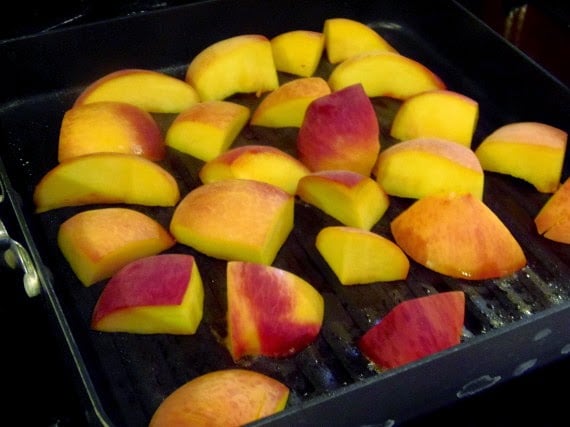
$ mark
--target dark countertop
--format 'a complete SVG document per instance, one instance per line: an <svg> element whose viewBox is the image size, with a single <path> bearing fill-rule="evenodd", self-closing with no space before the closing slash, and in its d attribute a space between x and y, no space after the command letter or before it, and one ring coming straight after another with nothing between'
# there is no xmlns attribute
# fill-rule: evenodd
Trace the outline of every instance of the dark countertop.
<svg viewBox="0 0 570 427"><path fill-rule="evenodd" d="M64 349L57 345L47 317L37 299L30 299L24 293L19 272L0 270L3 293L0 303L0 320L6 335L1 357L3 371L4 396L1 406L4 419L18 420L18 425L65 427L83 426L85 422L64 359ZM513 426L539 426L543 427L566 425L568 419L566 391L570 377L570 359L566 358L551 365L533 370L522 376L437 411L408 424L409 427L417 427L426 425L506 427ZM540 2L464 0L464 4L488 23L491 28L503 35L566 84L570 83L568 45L570 35L567 1L552 1ZM146 10L170 4L189 3L185 1L148 1L113 2L66 1L45 5L41 2L15 4L10 14L3 13L0 28L0 39L57 27L63 22L79 23Z"/></svg>

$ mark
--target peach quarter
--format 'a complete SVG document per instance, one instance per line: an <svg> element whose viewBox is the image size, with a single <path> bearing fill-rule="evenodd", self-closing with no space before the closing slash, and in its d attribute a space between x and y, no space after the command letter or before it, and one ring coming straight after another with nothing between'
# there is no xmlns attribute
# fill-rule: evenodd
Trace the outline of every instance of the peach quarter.
<svg viewBox="0 0 570 427"><path fill-rule="evenodd" d="M78 278L87 287L97 282L110 277L121 268L130 262L143 257L157 254L172 247L175 243L174 238L157 221L142 213L129 208L106 208L83 211L69 218L60 225L57 237L58 246Z"/></svg>

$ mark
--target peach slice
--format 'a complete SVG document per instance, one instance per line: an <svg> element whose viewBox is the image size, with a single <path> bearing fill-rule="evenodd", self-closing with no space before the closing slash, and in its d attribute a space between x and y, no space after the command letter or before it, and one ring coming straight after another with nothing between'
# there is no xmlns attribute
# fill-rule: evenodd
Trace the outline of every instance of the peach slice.
<svg viewBox="0 0 570 427"><path fill-rule="evenodd" d="M241 179L228 179L199 186L186 195L176 208L171 220L170 227L171 234L181 243L191 247L209 256L221 259L257 262L270 265L293 228L294 206L294 197L282 189L270 184L258 181Z"/></svg>
<svg viewBox="0 0 570 427"><path fill-rule="evenodd" d="M202 101L213 100L222 100L238 93L253 93L258 96L265 92L276 89L279 85L278 77L273 58L271 43L266 36L255 34L244 34L221 40L205 48L195 56L188 66L185 79L191 86L195 87Z"/></svg>
<svg viewBox="0 0 570 427"><path fill-rule="evenodd" d="M415 95L405 100L395 114L390 132L391 136L400 140L406 140L424 137L434 137L454 141L470 148L477 122L479 109L477 101L459 93L448 90L434 90Z"/></svg>
<svg viewBox="0 0 570 427"><path fill-rule="evenodd" d="M170 248L175 244L175 240L158 222L144 214L134 210L125 208L104 208L84 211L74 215L62 223L58 230L57 241L64 256L83 285L89 286L97 282L110 277L127 264L137 259L156 254Z"/></svg>
<svg viewBox="0 0 570 427"><path fill-rule="evenodd" d="M175 179L168 171L157 164L143 157L137 155L118 153L95 153L73 158L59 164L45 174L35 188L33 198L38 213L62 207L96 204L125 203L152 206L174 206L180 198L179 188Z"/></svg>
<svg viewBox="0 0 570 427"><path fill-rule="evenodd" d="M509 230L490 208L472 194L442 193L423 197L397 216L391 223L391 231L396 242L410 258L429 269L451 277L469 280L480 280L504 277L518 271L526 265L526 258L521 247Z"/></svg>
<svg viewBox="0 0 570 427"><path fill-rule="evenodd" d="M165 137L166 145L204 161L209 161L227 150L235 140L246 124L250 116L250 109L240 104L227 101L205 101L191 107L177 116L167 130Z"/></svg>
<svg viewBox="0 0 570 427"><path fill-rule="evenodd" d="M60 162L77 156L99 152L116 152L139 155L154 161L162 160L166 153L165 146L159 125L149 113L133 105L121 102L105 101L75 106L64 113L60 129L58 151L58 158Z"/></svg>
<svg viewBox="0 0 570 427"><path fill-rule="evenodd" d="M75 101L74 106L103 101L113 101L124 102L135 105L144 110L153 113L179 113L200 101L197 91L190 85L182 80L164 73L145 69L122 69L110 73L98 79L85 88Z"/></svg>
<svg viewBox="0 0 570 427"><path fill-rule="evenodd" d="M366 176L370 175L380 150L380 126L373 105L360 84L356 84L318 98L308 105L304 119L297 136L297 144L298 158L314 172L324 170L350 170Z"/></svg>
<svg viewBox="0 0 570 427"><path fill-rule="evenodd" d="M390 240L376 233L358 228L343 226L330 226L322 229L316 237L316 248L323 257L342 285L352 285L403 280L407 277L410 266L408 258L399 246Z"/></svg>
<svg viewBox="0 0 570 427"><path fill-rule="evenodd" d="M325 37L325 48L328 61L332 64L336 64L343 61L348 58L363 53L373 51L383 51L396 52L396 49L389 44L383 37L370 27L363 23L352 19L344 18L330 18L325 20L323 32Z"/></svg>
<svg viewBox="0 0 570 427"><path fill-rule="evenodd" d="M279 128L284 127L300 127L304 118L308 105L314 100L320 97L331 93L330 88L325 80L320 77L309 77L295 79L284 84L266 95L255 110L251 119L250 124L254 125Z"/></svg>
<svg viewBox="0 0 570 427"><path fill-rule="evenodd" d="M238 368L233 368L214 371L203 374L187 382L175 390L162 401L152 416L149 427L169 427L176 426L211 427L215 426L236 427L245 425L280 412L286 407L290 392L288 387L279 381L264 374L249 370Z"/></svg>
<svg viewBox="0 0 570 427"><path fill-rule="evenodd" d="M564 182L546 202L535 217L534 220L538 233L551 240L570 244L570 178L567 178Z"/></svg>
<svg viewBox="0 0 570 427"><path fill-rule="evenodd" d="M227 179L249 179L269 183L282 189L290 194L295 195L299 179L310 173L309 169L296 158L275 147L266 145L247 145L234 148L209 161L203 165L199 172L199 176L202 182L206 184Z"/></svg>
<svg viewBox="0 0 570 427"><path fill-rule="evenodd" d="M362 84L366 93L370 97L388 97L403 100L422 92L447 88L442 80L433 72L422 64L412 59L397 53L381 51L374 51L350 57L336 66L329 76L328 82L333 92L358 83Z"/></svg>
<svg viewBox="0 0 570 427"><path fill-rule="evenodd" d="M106 284L95 306L92 317L92 329L105 332L122 332L142 334L182 334L191 335L195 333L202 319L204 294L202 280L194 256L182 254L160 254L145 257L131 262L119 270Z"/></svg>
<svg viewBox="0 0 570 427"><path fill-rule="evenodd" d="M451 141L435 138L418 138L397 143L382 151L379 156L374 172L377 181L389 195L410 198L419 198L435 193L446 192L470 193L481 200L484 188L484 172L474 152L469 148Z"/></svg>
<svg viewBox="0 0 570 427"><path fill-rule="evenodd" d="M352 171L340 170L329 170L325 171L314 172L303 177L299 180L296 194L304 201L316 207L345 225L370 230L380 219L389 207L389 197L377 182L371 178Z"/></svg>
<svg viewBox="0 0 570 427"><path fill-rule="evenodd" d="M305 30L293 30L278 35L270 39L275 66L278 71L302 77L308 77L313 76L317 69L321 59L324 47L324 35L320 32Z"/></svg>
<svg viewBox="0 0 570 427"><path fill-rule="evenodd" d="M514 122L500 127L484 138L475 151L484 170L509 175L526 181L534 186L539 192L552 193L559 187L566 150L568 135L565 131L543 123L535 122Z"/></svg>
<svg viewBox="0 0 570 427"><path fill-rule="evenodd" d="M272 266L231 260L227 265L228 334L226 343L234 361L247 356L288 357L301 351L314 341L320 332L324 315L324 299L314 287L302 278L290 272Z"/></svg>
<svg viewBox="0 0 570 427"><path fill-rule="evenodd" d="M444 350L460 344L465 315L465 294L461 291L449 291L441 293L416 298L399 303L377 324L367 331L358 341L358 345L362 352L381 369L392 369Z"/></svg>

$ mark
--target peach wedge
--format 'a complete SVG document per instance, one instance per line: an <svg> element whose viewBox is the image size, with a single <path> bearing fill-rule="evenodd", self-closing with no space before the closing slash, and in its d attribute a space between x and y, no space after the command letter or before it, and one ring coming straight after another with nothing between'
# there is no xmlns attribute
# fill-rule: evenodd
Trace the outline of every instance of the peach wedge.
<svg viewBox="0 0 570 427"><path fill-rule="evenodd" d="M297 186L297 195L303 201L316 207L345 225L369 230L377 223L389 207L389 197L377 182L370 177L352 171L342 170L326 170L328 171L313 172L301 178Z"/></svg>
<svg viewBox="0 0 570 427"><path fill-rule="evenodd" d="M198 376L177 388L161 402L151 418L149 427L168 427L179 426L210 427L219 426L236 427L245 425L280 412L284 409L288 401L290 391L286 385L264 374L241 368L232 368L213 371Z"/></svg>
<svg viewBox="0 0 570 427"><path fill-rule="evenodd" d="M390 131L391 136L400 140L406 140L424 137L432 137L450 140L470 148L478 118L478 103L473 99L459 93L448 90L434 90L415 95L405 100L396 112Z"/></svg>
<svg viewBox="0 0 570 427"><path fill-rule="evenodd" d="M271 44L274 61L277 71L303 77L309 77L313 76L317 69L323 53L324 45L324 35L320 32L304 30L294 30L277 35L270 40Z"/></svg>
<svg viewBox="0 0 570 427"><path fill-rule="evenodd" d="M226 343L234 362L246 356L288 357L300 352L316 339L321 329L324 316L324 299L314 287L300 276L276 267L255 263L231 261L227 265L227 292L228 310L227 314L228 332Z"/></svg>
<svg viewBox="0 0 570 427"><path fill-rule="evenodd" d="M523 180L534 186L539 192L552 193L559 188L567 144L568 135L565 131L543 123L535 122L515 122L500 127L484 138L475 151L484 170L509 175Z"/></svg>
<svg viewBox="0 0 570 427"><path fill-rule="evenodd" d="M437 138L418 138L397 143L382 151L379 156L374 172L377 181L389 195L410 198L420 198L431 194L443 192L468 192L482 200L484 185L484 173L478 159L470 148L451 141Z"/></svg>
<svg viewBox="0 0 570 427"><path fill-rule="evenodd" d="M374 51L350 57L336 66L329 76L328 82L333 92L357 83L362 84L366 93L370 97L388 97L403 100L422 92L447 88L442 80L433 72L422 64L412 59L394 52Z"/></svg>
<svg viewBox="0 0 570 427"><path fill-rule="evenodd" d="M157 222L143 213L127 208L104 208L84 211L74 215L62 223L58 230L57 241L60 249L78 278L84 286L89 286L97 282L110 277L121 268L130 262L143 257L157 254L172 247L175 243L174 238Z"/></svg>
<svg viewBox="0 0 570 427"><path fill-rule="evenodd" d="M465 318L465 294L461 291L448 291L407 300L398 304L383 317L381 321L368 330L358 341L358 346L365 356L383 370L395 368L460 344Z"/></svg>
<svg viewBox="0 0 570 427"><path fill-rule="evenodd" d="M314 100L320 97L331 93L330 88L325 80L320 77L308 77L295 79L285 83L273 91L268 93L259 104L253 113L250 124L260 126L279 128L284 127L300 127L304 118L308 105Z"/></svg>
<svg viewBox="0 0 570 427"><path fill-rule="evenodd" d="M249 179L268 183L278 187L291 194L295 194L299 180L310 172L308 168L296 158L275 147L266 145L246 145L231 149L204 164L198 173L202 182L206 184L226 179Z"/></svg>
<svg viewBox="0 0 570 427"><path fill-rule="evenodd" d="M534 219L537 231L546 238L558 242L570 244L570 178L567 178L561 186L549 198L537 214Z"/></svg>
<svg viewBox="0 0 570 427"><path fill-rule="evenodd" d="M165 140L166 145L204 161L209 161L227 150L233 143L247 122L250 116L250 110L242 105L227 101L205 101L191 107L177 116L166 131Z"/></svg>
<svg viewBox="0 0 570 427"><path fill-rule="evenodd" d="M178 184L172 175L165 169L156 163L137 155L118 153L96 153L77 157L60 163L44 175L34 189L33 199L36 207L36 212L40 213L56 208L94 204L111 204L116 203L135 204L151 206L173 206L179 201L180 195Z"/></svg>
<svg viewBox="0 0 570 427"><path fill-rule="evenodd" d="M161 72L143 69L122 69L110 73L98 79L85 88L75 101L74 106L103 101L113 101L130 103L146 111L153 113L179 113L200 101L197 91L190 85L182 80Z"/></svg>
<svg viewBox="0 0 570 427"><path fill-rule="evenodd" d="M356 84L318 98L309 104L297 136L297 157L314 172L324 170L350 170L366 176L370 174L380 151L380 126L373 105L360 84Z"/></svg>
<svg viewBox="0 0 570 427"><path fill-rule="evenodd" d="M164 142L159 125L149 113L131 104L111 101L100 102L78 105L65 112L60 128L58 151L58 158L60 162L77 156L101 152L115 152L139 155L154 161L162 160L166 153Z"/></svg>
<svg viewBox="0 0 570 427"><path fill-rule="evenodd" d="M410 266L407 256L398 245L385 237L370 231L352 227L342 226L330 226L324 228L318 233L315 244L317 249L336 276L342 285L349 285L368 284L376 282L386 282L406 279Z"/></svg>
<svg viewBox="0 0 570 427"><path fill-rule="evenodd" d="M205 48L194 57L187 68L185 79L191 86L195 87L202 101L215 100L222 100L238 93L252 93L258 96L265 92L276 89L279 85L278 77L273 58L271 43L266 36L255 34L244 34L221 40Z"/></svg>
<svg viewBox="0 0 570 427"><path fill-rule="evenodd" d="M451 193L426 196L416 201L408 208L399 214L391 223L391 231L396 242L410 258L427 268L447 276L469 280L481 280L499 278L515 273L526 265L526 257L521 247L509 230L490 208L479 199L470 194Z"/></svg>
<svg viewBox="0 0 570 427"><path fill-rule="evenodd" d="M170 222L170 231L177 241L214 258L258 262L264 264L272 264L279 250L287 238L293 227L294 207L294 197L276 186L263 182L241 179L229 179L199 186L188 193L180 202L176 208Z"/></svg>
<svg viewBox="0 0 570 427"><path fill-rule="evenodd" d="M338 17L326 19L324 23L323 33L325 37L325 48L328 61L332 64L336 64L343 61L348 58L362 53L373 51L383 51L396 52L395 48L390 45L383 37L370 27L363 23L352 19Z"/></svg>
<svg viewBox="0 0 570 427"><path fill-rule="evenodd" d="M122 332L142 334L178 334L191 335L195 333L202 319L204 295L203 284L194 256L182 254L158 254L134 260L123 267L108 281L98 299L93 312L91 325L94 330L105 332Z"/></svg>

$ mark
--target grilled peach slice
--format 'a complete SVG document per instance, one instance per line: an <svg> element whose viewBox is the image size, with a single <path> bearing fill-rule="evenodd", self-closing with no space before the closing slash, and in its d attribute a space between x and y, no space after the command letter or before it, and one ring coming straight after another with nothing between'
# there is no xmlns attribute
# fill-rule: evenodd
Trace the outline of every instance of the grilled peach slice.
<svg viewBox="0 0 570 427"><path fill-rule="evenodd" d="M250 110L244 106L230 101L205 101L191 107L178 115L171 124L166 132L165 141L166 145L204 161L209 161L227 150L233 143L247 122L250 116Z"/></svg>
<svg viewBox="0 0 570 427"><path fill-rule="evenodd" d="M237 361L246 356L286 357L298 353L315 340L321 329L324 315L324 300L318 291L310 284L299 276L276 267L261 264L236 261L230 261L227 265L228 334L226 342L233 359Z"/></svg>
<svg viewBox="0 0 570 427"><path fill-rule="evenodd" d="M350 170L366 176L370 175L380 150L380 132L378 120L373 106L360 84L356 84L315 99L308 107L297 137L297 146L298 158L314 172L324 170Z"/></svg>
<svg viewBox="0 0 570 427"><path fill-rule="evenodd" d="M393 52L379 51L372 51L351 57L338 64L329 75L328 82L333 92L358 83L362 84L366 94L370 97L378 97L383 96L403 100L422 92L446 88L444 82L432 71L422 64L408 57Z"/></svg>
<svg viewBox="0 0 570 427"><path fill-rule="evenodd" d="M568 137L565 131L543 123L535 122L515 122L500 127L484 138L480 145L476 148L475 152L484 170L509 175L523 180L534 186L539 192L552 193L557 190L560 184Z"/></svg>
<svg viewBox="0 0 570 427"><path fill-rule="evenodd" d="M391 136L400 140L407 140L425 137L433 137L453 141L470 148L478 118L478 103L473 99L459 93L448 90L435 90L417 94L405 100L396 112L390 131Z"/></svg>
<svg viewBox="0 0 570 427"><path fill-rule="evenodd" d="M279 128L284 127L300 127L302 123L309 104L314 100L320 97L331 93L330 88L325 80L320 77L308 77L295 79L284 84L266 95L253 113L250 123L254 125Z"/></svg>
<svg viewBox="0 0 570 427"><path fill-rule="evenodd" d="M195 333L202 319L204 294L202 280L194 256L182 254L160 254L141 258L131 262L122 268L107 282L94 308L91 325L94 330L106 332L123 332L143 334L180 334L191 335Z"/></svg>
<svg viewBox="0 0 570 427"><path fill-rule="evenodd" d="M546 202L535 217L534 220L538 233L551 240L570 244L570 178L567 178L564 182L550 198Z"/></svg>
<svg viewBox="0 0 570 427"><path fill-rule="evenodd" d="M370 230L380 219L389 207L389 197L379 184L370 177L362 175L356 172L343 170L328 170L308 174L299 180L296 194L304 201L316 207L345 225Z"/></svg>
<svg viewBox="0 0 570 427"><path fill-rule="evenodd" d="M175 390L162 401L151 418L149 427L192 426L196 427L217 426L242 426L280 412L285 408L289 397L289 388L282 383L264 374L245 369L234 368L207 372L187 382Z"/></svg>
<svg viewBox="0 0 570 427"><path fill-rule="evenodd" d="M396 49L389 44L383 37L370 27L363 23L352 19L338 17L326 19L324 23L323 33L325 37L325 48L328 61L332 64L336 64L343 61L348 58L362 53L373 51L383 51L396 52Z"/></svg>
<svg viewBox="0 0 570 427"><path fill-rule="evenodd" d="M293 228L294 204L294 197L280 188L264 182L241 179L228 179L202 185L189 192L176 207L170 223L170 231L177 241L214 258L257 262L270 265Z"/></svg>
<svg viewBox="0 0 570 427"><path fill-rule="evenodd" d="M162 160L166 153L164 141L158 124L150 113L128 103L111 101L103 101L76 106L65 112L60 128L58 151L58 158L60 162L77 156L101 152L115 152L139 155L154 161Z"/></svg>
<svg viewBox="0 0 570 427"><path fill-rule="evenodd" d="M202 101L215 100L222 100L238 93L252 93L258 96L265 92L276 89L279 85L278 77L273 58L271 43L267 37L257 34L244 34L221 40L207 47L198 53L192 60L187 69L185 80L197 90Z"/></svg>
<svg viewBox="0 0 570 427"><path fill-rule="evenodd" d="M122 69L110 73L98 79L85 88L75 101L74 106L103 101L111 101L124 102L135 105L143 110L153 113L179 113L200 101L197 91L192 86L180 79L161 72L143 69Z"/></svg>
<svg viewBox="0 0 570 427"><path fill-rule="evenodd" d="M460 291L450 291L416 298L399 303L377 324L367 331L358 341L358 345L362 352L381 369L392 369L460 344L465 314L465 294Z"/></svg>
<svg viewBox="0 0 570 427"><path fill-rule="evenodd" d="M116 203L135 204L151 206L173 206L178 202L180 195L178 184L172 175L158 164L138 155L118 153L96 153L72 158L59 164L45 174L35 188L33 199L38 213L61 207Z"/></svg>
<svg viewBox="0 0 570 427"><path fill-rule="evenodd" d="M481 199L483 194L484 186L484 172L474 152L469 148L454 142L437 138L418 138L399 142L382 151L378 157L374 172L377 181L389 195L411 198L419 198L431 194L443 192L468 192Z"/></svg>
<svg viewBox="0 0 570 427"><path fill-rule="evenodd" d="M421 198L397 216L391 223L391 231L396 242L410 258L429 269L451 277L469 280L480 280L504 277L514 273L524 267L527 261L522 248L506 226L487 205L471 194L439 193Z"/></svg>
<svg viewBox="0 0 570 427"><path fill-rule="evenodd" d="M101 280L109 278L121 268L130 262L143 257L157 254L173 246L175 242L172 236L155 220L140 212L125 208L105 208L84 211L74 215L62 223L58 231L57 242L64 256L79 279L85 286L89 286Z"/></svg>
<svg viewBox="0 0 570 427"><path fill-rule="evenodd" d="M358 228L343 226L330 226L324 228L318 233L315 244L318 250L337 277L342 285L353 285L403 280L407 277L410 265L409 261L405 253L392 241L376 233Z"/></svg>
<svg viewBox="0 0 570 427"><path fill-rule="evenodd" d="M320 62L323 53L324 45L324 35L320 32L305 30L294 30L277 35L270 40L272 49L275 66L278 71L302 77L310 77L314 75Z"/></svg>
<svg viewBox="0 0 570 427"><path fill-rule="evenodd" d="M268 183L276 186L293 195L295 194L299 180L310 172L308 168L296 158L275 147L266 145L246 145L231 149L204 164L198 173L202 182L206 184L226 179L249 179Z"/></svg>

